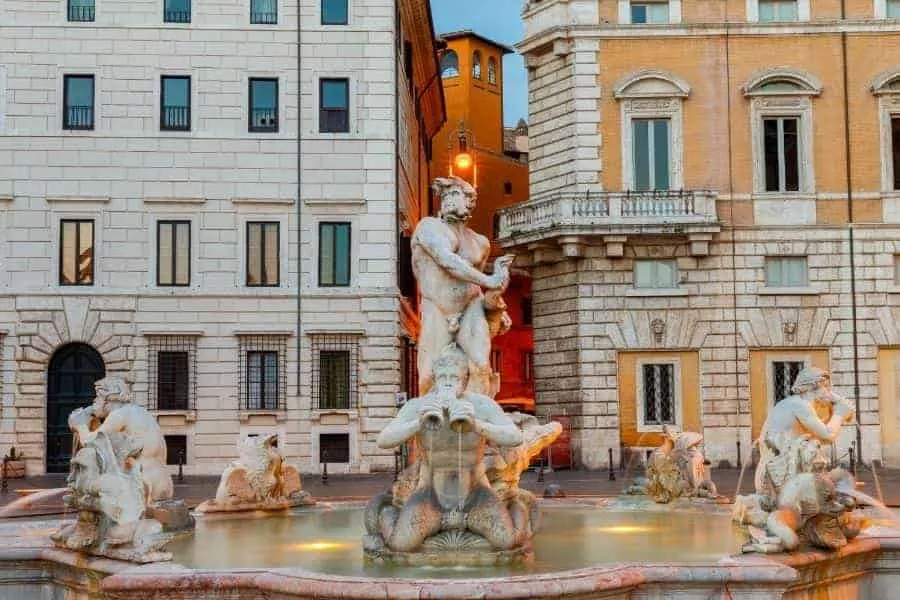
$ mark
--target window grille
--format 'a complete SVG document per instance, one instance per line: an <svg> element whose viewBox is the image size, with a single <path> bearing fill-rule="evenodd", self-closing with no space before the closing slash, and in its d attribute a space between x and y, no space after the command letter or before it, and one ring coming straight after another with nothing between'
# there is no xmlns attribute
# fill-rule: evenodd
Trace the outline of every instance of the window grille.
<svg viewBox="0 0 900 600"><path fill-rule="evenodd" d="M676 424L674 364L645 364L642 368L644 415L644 425L651 425Z"/></svg>
<svg viewBox="0 0 900 600"><path fill-rule="evenodd" d="M311 335L312 355L312 404L314 410L330 410L353 409L358 407L358 384L359 336L350 334Z"/></svg>
<svg viewBox="0 0 900 600"><path fill-rule="evenodd" d="M172 465L187 464L187 435L165 435L164 437L166 444L167 450L166 465Z"/></svg>
<svg viewBox="0 0 900 600"><path fill-rule="evenodd" d="M804 367L803 361L777 361L772 363L773 377L773 404L776 404L792 394L791 389L793 383L799 373Z"/></svg>
<svg viewBox="0 0 900 600"><path fill-rule="evenodd" d="M287 336L279 335L241 335L239 339L239 394L241 410L257 410L280 411L286 410L286 387Z"/></svg>
<svg viewBox="0 0 900 600"><path fill-rule="evenodd" d="M95 19L95 6L93 0L69 0L67 13L68 21L73 22L93 22Z"/></svg>
<svg viewBox="0 0 900 600"><path fill-rule="evenodd" d="M197 340L196 336L165 335L167 336L148 336L148 362L149 406L151 410L194 410L196 406L196 370Z"/></svg>

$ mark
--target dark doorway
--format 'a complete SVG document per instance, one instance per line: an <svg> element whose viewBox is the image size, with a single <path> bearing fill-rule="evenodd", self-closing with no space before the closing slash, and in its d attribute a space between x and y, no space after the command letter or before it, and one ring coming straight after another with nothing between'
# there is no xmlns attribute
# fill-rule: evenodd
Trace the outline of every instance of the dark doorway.
<svg viewBox="0 0 900 600"><path fill-rule="evenodd" d="M46 443L46 472L51 473L68 473L73 443L73 438L68 426L68 417L73 410L91 404L95 395L93 384L105 376L105 365L99 353L90 346L82 343L72 343L57 350L51 359L48 369Z"/></svg>

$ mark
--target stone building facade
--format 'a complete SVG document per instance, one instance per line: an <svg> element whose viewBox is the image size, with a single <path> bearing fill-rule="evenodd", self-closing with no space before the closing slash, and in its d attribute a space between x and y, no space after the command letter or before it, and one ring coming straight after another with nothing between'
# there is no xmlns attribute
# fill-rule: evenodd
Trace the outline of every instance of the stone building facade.
<svg viewBox="0 0 900 600"><path fill-rule="evenodd" d="M397 284L398 214L418 214L428 168L418 155L444 119L439 86L424 87L437 67L428 3L373 0L341 2L261 0L238 2L170 0L135 5L115 0L71 0L67 2L4 2L0 13L0 448L14 446L25 458L29 474L66 470L71 443L64 423L69 410L92 399L92 381L103 374L123 375L133 383L134 399L156 413L170 446L170 463L184 462L186 473L216 473L235 456L238 437L275 429L285 454L306 472L319 470L324 453L332 471L366 471L393 466L393 458L375 451L374 434L393 409L400 386L401 297Z"/></svg>
<svg viewBox="0 0 900 600"><path fill-rule="evenodd" d="M583 465L602 467L610 447L618 460L658 443L663 423L703 432L710 460L746 463L768 408L787 393L790 380L804 364L830 369L835 390L857 401L859 429L846 428L835 454L845 460L853 443L864 460L900 464L897 411L900 334L900 183L893 173L900 172L900 23L895 2L855 0L812 3L805 0L729 0L723 3L568 0L533 0L524 7L525 39L520 44L529 72L531 199L500 214L502 245L524 255L533 276L537 410L572 415L576 430L572 439Z"/></svg>

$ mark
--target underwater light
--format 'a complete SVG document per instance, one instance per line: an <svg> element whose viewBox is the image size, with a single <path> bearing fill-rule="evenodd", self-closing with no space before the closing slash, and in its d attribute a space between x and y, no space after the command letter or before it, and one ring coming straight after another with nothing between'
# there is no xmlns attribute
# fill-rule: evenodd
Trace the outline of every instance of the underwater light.
<svg viewBox="0 0 900 600"><path fill-rule="evenodd" d="M595 528L595 531L605 533L623 534L652 532L658 530L657 528L648 526L626 525L619 525L617 526L608 526Z"/></svg>
<svg viewBox="0 0 900 600"><path fill-rule="evenodd" d="M286 549L298 551L323 551L336 550L349 547L351 543L336 541L314 541L310 542L288 544Z"/></svg>

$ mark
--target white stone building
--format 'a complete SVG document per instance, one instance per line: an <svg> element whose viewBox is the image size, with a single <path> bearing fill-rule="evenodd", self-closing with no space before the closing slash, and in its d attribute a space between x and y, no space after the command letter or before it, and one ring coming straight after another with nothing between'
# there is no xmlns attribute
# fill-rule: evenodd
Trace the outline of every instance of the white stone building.
<svg viewBox="0 0 900 600"><path fill-rule="evenodd" d="M423 83L436 64L427 5L411 2L421 21L397 36L394 0L159 0L138 3L115 0L49 0L0 4L0 447L23 453L29 474L65 470L71 445L64 419L74 406L91 401L93 380L103 374L121 374L133 382L134 399L158 414L175 464L183 450L186 473L217 473L236 453L237 437L275 429L287 456L307 472L320 469L320 451L327 450L332 471L365 471L393 466L393 459L374 450L374 432L401 389L400 298L397 282L398 202L404 215L418 211L418 188L405 189L401 182L423 178L415 152L400 153L398 147L420 149L444 109L431 92L408 85L405 73L415 72ZM427 106L418 125L405 108L416 92Z"/></svg>

